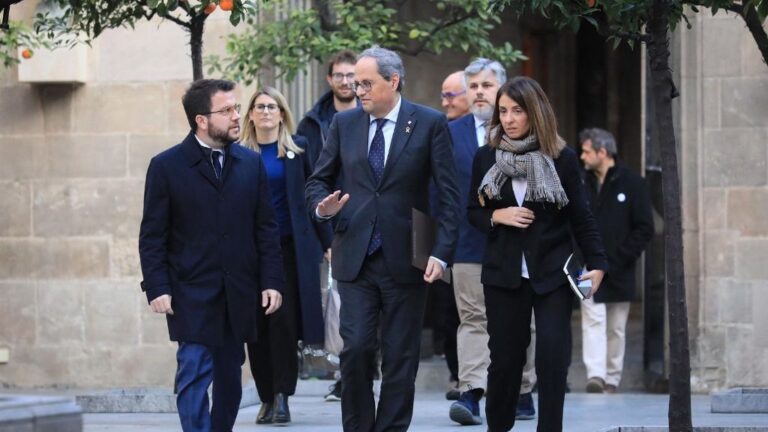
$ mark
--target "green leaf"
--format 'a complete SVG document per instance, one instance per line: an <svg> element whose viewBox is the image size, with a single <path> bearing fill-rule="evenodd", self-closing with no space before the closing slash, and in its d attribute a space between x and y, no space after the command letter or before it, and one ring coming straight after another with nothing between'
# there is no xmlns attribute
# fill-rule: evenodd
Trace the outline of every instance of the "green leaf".
<svg viewBox="0 0 768 432"><path fill-rule="evenodd" d="M412 29L409 33L408 35L410 39L416 39L418 38L420 34L419 30L415 29Z"/></svg>
<svg viewBox="0 0 768 432"><path fill-rule="evenodd" d="M153 9L157 7L160 2L160 0L147 0L147 5L148 7Z"/></svg>

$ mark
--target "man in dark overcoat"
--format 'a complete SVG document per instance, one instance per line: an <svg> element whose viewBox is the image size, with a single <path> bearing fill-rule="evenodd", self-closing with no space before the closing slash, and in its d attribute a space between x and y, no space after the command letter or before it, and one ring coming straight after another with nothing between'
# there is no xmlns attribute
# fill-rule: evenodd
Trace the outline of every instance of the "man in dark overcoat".
<svg viewBox="0 0 768 432"><path fill-rule="evenodd" d="M617 392L622 373L626 340L625 334L631 301L635 299L635 264L653 235L653 222L651 201L644 179L617 161L617 145L612 133L602 129L592 128L580 132L581 158L587 171L585 179L588 199L602 236L609 263L609 271L604 278L602 286L593 298L582 302L583 359L587 370L587 392Z"/></svg>
<svg viewBox="0 0 768 432"><path fill-rule="evenodd" d="M191 131L181 143L155 156L150 163L146 178L143 216L140 229L139 248L143 277L142 287L153 312L166 314L170 340L178 342L175 386L179 416L183 431L231 431L237 415L242 392L240 369L245 357L243 343L257 338L257 318L262 307L269 314L280 308L283 273L279 233L270 199L265 168L259 155L241 146L232 144L239 136L239 105L235 102L234 83L222 80L198 80L189 87L182 100ZM209 414L207 389L213 382L213 405Z"/></svg>

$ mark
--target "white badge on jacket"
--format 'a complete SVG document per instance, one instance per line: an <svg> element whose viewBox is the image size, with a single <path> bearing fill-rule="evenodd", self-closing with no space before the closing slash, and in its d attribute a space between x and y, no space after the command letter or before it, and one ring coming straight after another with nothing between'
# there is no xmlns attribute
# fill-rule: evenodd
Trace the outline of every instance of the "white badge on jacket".
<svg viewBox="0 0 768 432"><path fill-rule="evenodd" d="M626 200L626 195L623 193L619 193L617 196L617 200L620 202L625 202Z"/></svg>

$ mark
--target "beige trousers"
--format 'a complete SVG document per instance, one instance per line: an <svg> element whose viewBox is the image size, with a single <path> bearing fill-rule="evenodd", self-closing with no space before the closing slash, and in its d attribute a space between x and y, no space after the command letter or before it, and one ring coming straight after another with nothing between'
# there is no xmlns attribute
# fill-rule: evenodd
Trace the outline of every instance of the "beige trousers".
<svg viewBox="0 0 768 432"><path fill-rule="evenodd" d="M475 388L486 389L487 379L487 371L490 361L488 343L487 322L483 287L480 281L481 265L470 263L456 263L452 269L454 292L460 321L457 331L457 346L459 389L464 392Z"/></svg>
<svg viewBox="0 0 768 432"><path fill-rule="evenodd" d="M602 303L596 303L591 298L582 302L581 317L583 345L583 360L586 367L587 378L597 377L603 379L606 384L610 384L618 387L622 376L626 338L625 332L630 308L630 302Z"/></svg>
<svg viewBox="0 0 768 432"><path fill-rule="evenodd" d="M520 393L523 394L532 392L533 388L536 383L535 358L536 332L534 312L532 312L530 328L531 330L531 338L530 343L526 351L526 363L523 369Z"/></svg>

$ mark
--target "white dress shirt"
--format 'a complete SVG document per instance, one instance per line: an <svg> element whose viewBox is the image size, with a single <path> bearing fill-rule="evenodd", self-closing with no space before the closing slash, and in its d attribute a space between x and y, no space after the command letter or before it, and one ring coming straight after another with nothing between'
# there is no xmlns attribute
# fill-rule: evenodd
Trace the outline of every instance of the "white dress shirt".
<svg viewBox="0 0 768 432"><path fill-rule="evenodd" d="M514 192L515 197L518 203L518 205L522 207L527 189L527 179L523 177L521 178L512 179L512 184ZM521 276L524 278L529 279L529 275L525 258L523 253L522 259Z"/></svg>
<svg viewBox="0 0 768 432"><path fill-rule="evenodd" d="M395 106L387 115L383 117L387 120L382 127L382 131L384 138L384 142L385 146L384 151L384 157L385 165L388 156L398 117L401 106L402 99L398 94L398 100ZM377 128L375 120L377 119L373 116L369 116L369 125L368 148L370 152L370 147Z"/></svg>

